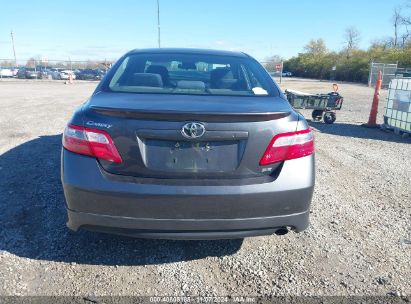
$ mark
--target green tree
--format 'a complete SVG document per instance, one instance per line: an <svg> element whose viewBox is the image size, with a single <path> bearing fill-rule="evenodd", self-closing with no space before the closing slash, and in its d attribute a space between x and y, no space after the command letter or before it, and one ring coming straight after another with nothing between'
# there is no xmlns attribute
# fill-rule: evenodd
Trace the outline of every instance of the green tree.
<svg viewBox="0 0 411 304"><path fill-rule="evenodd" d="M321 39L311 39L308 44L304 47L304 49L306 52L306 53L314 55L322 55L326 53L327 53L327 48L323 39L319 38Z"/></svg>

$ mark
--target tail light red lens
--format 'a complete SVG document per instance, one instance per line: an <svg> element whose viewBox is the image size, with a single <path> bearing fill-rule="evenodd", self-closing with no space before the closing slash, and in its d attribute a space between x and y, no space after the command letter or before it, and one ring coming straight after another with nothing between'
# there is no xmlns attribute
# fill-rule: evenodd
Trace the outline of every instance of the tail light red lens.
<svg viewBox="0 0 411 304"><path fill-rule="evenodd" d="M65 129L63 136L63 147L72 152L94 157L116 163L121 163L122 160L115 146L113 141L107 132L97 129L93 129L69 124Z"/></svg>
<svg viewBox="0 0 411 304"><path fill-rule="evenodd" d="M309 129L300 131L278 134L274 136L261 159L259 164L263 166L282 161L294 159L299 158L310 155L314 152L314 139L312 131Z"/></svg>

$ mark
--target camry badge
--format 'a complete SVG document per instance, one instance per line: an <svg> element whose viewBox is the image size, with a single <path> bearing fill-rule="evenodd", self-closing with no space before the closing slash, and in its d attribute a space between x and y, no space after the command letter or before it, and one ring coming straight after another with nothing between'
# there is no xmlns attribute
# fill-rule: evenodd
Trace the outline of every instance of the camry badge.
<svg viewBox="0 0 411 304"><path fill-rule="evenodd" d="M89 126L92 126L106 128L108 129L112 127L112 125L111 124L101 123L92 121L88 121L85 123Z"/></svg>

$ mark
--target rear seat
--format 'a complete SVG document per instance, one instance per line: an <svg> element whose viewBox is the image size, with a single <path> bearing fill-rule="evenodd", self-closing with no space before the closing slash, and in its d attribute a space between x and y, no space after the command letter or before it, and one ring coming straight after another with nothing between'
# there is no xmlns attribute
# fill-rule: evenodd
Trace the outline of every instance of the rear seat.
<svg viewBox="0 0 411 304"><path fill-rule="evenodd" d="M204 91L205 89L205 83L202 81L195 81L185 80L181 80L177 82L177 87L180 89L187 89L200 90Z"/></svg>

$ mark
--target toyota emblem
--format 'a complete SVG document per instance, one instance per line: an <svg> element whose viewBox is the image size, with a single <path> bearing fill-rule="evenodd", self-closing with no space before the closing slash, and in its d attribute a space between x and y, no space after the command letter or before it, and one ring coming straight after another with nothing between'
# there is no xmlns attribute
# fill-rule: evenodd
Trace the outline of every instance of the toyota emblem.
<svg viewBox="0 0 411 304"><path fill-rule="evenodd" d="M205 128L203 124L202 123L194 122L189 122L191 123L187 123L182 127L181 132L182 135L187 138L192 139L198 138L204 135L205 131Z"/></svg>

